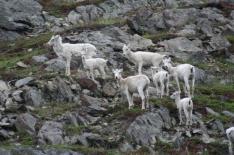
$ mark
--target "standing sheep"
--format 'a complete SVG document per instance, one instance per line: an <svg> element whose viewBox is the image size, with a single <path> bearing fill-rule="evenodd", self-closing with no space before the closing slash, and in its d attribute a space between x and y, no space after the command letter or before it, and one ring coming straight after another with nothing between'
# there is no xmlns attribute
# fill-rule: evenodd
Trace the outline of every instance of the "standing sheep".
<svg viewBox="0 0 234 155"><path fill-rule="evenodd" d="M233 150L234 136L234 127L231 127L227 129L226 132L227 137L229 142L229 154L232 155L233 155Z"/></svg>
<svg viewBox="0 0 234 155"><path fill-rule="evenodd" d="M62 39L60 35L55 35L57 36L52 36L52 37L48 42L47 44L50 46L53 46L53 49L54 51L60 59L65 59L66 63L66 71L65 73L68 77L70 74L70 65L72 57L73 56L79 56L84 55L88 58L90 58L96 55L96 52L97 50L95 46L91 44L87 43L74 44L66 43L62 43Z"/></svg>
<svg viewBox="0 0 234 155"><path fill-rule="evenodd" d="M150 52L146 52L140 51L134 52L126 45L124 45L122 51L123 49L123 54L126 58L137 66L138 66L138 74L142 74L142 67L145 65L152 65L156 67L158 67L162 60L165 56L166 55L162 55L157 53Z"/></svg>
<svg viewBox="0 0 234 155"><path fill-rule="evenodd" d="M165 58L167 59L163 59L163 68L169 72L169 74L173 76L173 77L176 81L179 93L181 91L179 83L179 79L184 81L184 91L189 97L193 97L194 93L195 77L195 67L189 64L182 64L178 65L175 67L172 66L172 63L170 58ZM190 87L189 82L190 76L192 79L192 96L190 92Z"/></svg>
<svg viewBox="0 0 234 155"><path fill-rule="evenodd" d="M145 109L145 103L147 108L148 108L148 89L150 82L149 78L145 75L142 75L130 76L126 78L122 78L121 74L122 70L123 69L117 69L113 71L116 81L117 79L120 86L121 91L127 96L128 101L129 105L129 109L134 105L133 100L133 93L139 93L140 96L142 101L142 109Z"/></svg>
<svg viewBox="0 0 234 155"><path fill-rule="evenodd" d="M82 62L85 69L88 70L91 75L92 80L96 80L94 78L94 70L97 70L95 69L99 70L99 71L102 75L103 80L104 79L106 78L106 74L105 69L107 66L107 60L106 60L102 58L85 58L85 56L82 56Z"/></svg>
<svg viewBox="0 0 234 155"><path fill-rule="evenodd" d="M159 93L161 99L164 94L164 91L168 97L169 93L169 75L167 71L160 69L162 68L156 67L151 67L152 72L152 76L153 82L156 87L157 93L158 95ZM166 87L166 91L165 89Z"/></svg>
<svg viewBox="0 0 234 155"><path fill-rule="evenodd" d="M177 106L177 108L179 112L180 126L182 123L182 108L184 112L185 113L186 121L186 125L192 125L192 118L193 104L192 99L189 97L188 97L181 99L180 96L180 92L177 91L173 93L170 97L172 99L174 99Z"/></svg>

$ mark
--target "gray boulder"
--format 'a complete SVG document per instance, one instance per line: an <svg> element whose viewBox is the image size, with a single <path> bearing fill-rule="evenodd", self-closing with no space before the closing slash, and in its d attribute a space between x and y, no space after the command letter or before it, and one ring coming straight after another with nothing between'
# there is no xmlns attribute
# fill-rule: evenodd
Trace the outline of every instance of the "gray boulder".
<svg viewBox="0 0 234 155"><path fill-rule="evenodd" d="M17 87L18 88L28 84L34 80L34 78L32 77L26 77L26 78L18 80L17 82L16 80L15 87Z"/></svg>
<svg viewBox="0 0 234 155"><path fill-rule="evenodd" d="M208 52L212 52L221 50L225 50L229 48L231 45L231 44L224 36L220 35L216 35L214 36L208 41L208 45L205 47Z"/></svg>
<svg viewBox="0 0 234 155"><path fill-rule="evenodd" d="M28 113L23 113L25 114L20 114L17 118L15 124L16 127L18 131L25 132L31 135L34 135L35 131L35 127L37 120L37 119L30 114Z"/></svg>
<svg viewBox="0 0 234 155"><path fill-rule="evenodd" d="M78 137L78 143L79 143L87 147L96 147L107 146L104 144L106 144L105 140L100 135L92 133L84 133Z"/></svg>
<svg viewBox="0 0 234 155"><path fill-rule="evenodd" d="M9 88L6 82L2 80L0 80L0 91L4 91L9 90Z"/></svg>
<svg viewBox="0 0 234 155"><path fill-rule="evenodd" d="M39 106L41 106L45 102L42 96L42 95L41 91L33 88L28 88L25 93L24 96L24 97L26 104L38 107Z"/></svg>
<svg viewBox="0 0 234 155"><path fill-rule="evenodd" d="M1 35L0 40L10 40L14 39L18 37L22 34L28 32L38 31L43 28L44 22L44 20L41 13L42 7L37 1L33 0L19 0L21 1L16 0L12 0L10 1L6 0L2 0L1 2L0 0L0 15L1 13L0 22L0 31Z"/></svg>
<svg viewBox="0 0 234 155"><path fill-rule="evenodd" d="M178 37L176 38L159 42L159 44L164 46L166 50L167 51L171 52L174 55L179 58L187 60L188 59L193 55L197 54L197 53L202 51L202 49L195 44L195 43L184 37Z"/></svg>
<svg viewBox="0 0 234 155"><path fill-rule="evenodd" d="M103 89L104 96L110 97L114 97L115 96L117 92L117 88L115 84L110 82L108 82L104 84Z"/></svg>
<svg viewBox="0 0 234 155"><path fill-rule="evenodd" d="M127 130L127 136L135 143L139 145L148 146L154 145L157 141L156 139L161 139L163 136L162 132L163 128L168 128L168 129L172 126L171 121L171 119L169 115L169 111L165 109L161 109L156 112L148 112L142 115L137 117L130 125Z"/></svg>
<svg viewBox="0 0 234 155"><path fill-rule="evenodd" d="M63 125L61 123L50 121L46 121L41 128L38 133L38 138L39 138L38 140L40 144L51 144L53 145L62 144L64 143L63 136Z"/></svg>
<svg viewBox="0 0 234 155"><path fill-rule="evenodd" d="M66 81L59 77L57 77L52 80L54 81L48 81L43 87L42 91L44 99L48 101L67 102L72 102L74 100L75 96L72 91L70 86L68 85L67 81Z"/></svg>
<svg viewBox="0 0 234 155"><path fill-rule="evenodd" d="M49 59L45 56L43 55L37 55L39 56L34 56L32 57L33 61L35 61L37 63L43 63Z"/></svg>

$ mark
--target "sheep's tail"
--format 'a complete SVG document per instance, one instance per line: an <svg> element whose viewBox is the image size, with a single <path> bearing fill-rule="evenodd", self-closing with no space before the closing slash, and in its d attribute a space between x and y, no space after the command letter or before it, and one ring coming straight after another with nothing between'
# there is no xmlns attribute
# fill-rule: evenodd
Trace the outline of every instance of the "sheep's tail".
<svg viewBox="0 0 234 155"><path fill-rule="evenodd" d="M193 98L195 87L195 67L193 67L191 68L192 80L192 96Z"/></svg>

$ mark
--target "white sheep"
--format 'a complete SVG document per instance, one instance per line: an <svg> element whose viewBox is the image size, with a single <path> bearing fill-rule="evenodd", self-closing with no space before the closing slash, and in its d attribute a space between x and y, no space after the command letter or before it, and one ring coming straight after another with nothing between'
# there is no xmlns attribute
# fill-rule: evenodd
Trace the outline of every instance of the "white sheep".
<svg viewBox="0 0 234 155"><path fill-rule="evenodd" d="M233 146L232 146L234 142L234 127L231 127L227 129L226 132L227 137L229 142L229 154L232 155L233 155Z"/></svg>
<svg viewBox="0 0 234 155"><path fill-rule="evenodd" d="M122 51L123 49L123 54L126 58L137 66L138 66L138 73L141 74L142 74L142 67L145 65L152 65L156 67L158 67L162 60L166 55L162 55L157 53L150 52L146 52L140 51L134 52L126 45L124 45Z"/></svg>
<svg viewBox="0 0 234 155"><path fill-rule="evenodd" d="M182 123L182 108L184 112L185 113L186 121L186 125L192 125L192 116L193 106L193 102L191 98L189 97L188 97L181 99L180 96L180 92L177 91L173 93L170 97L172 99L174 99L177 106L177 108L179 112L180 126Z"/></svg>
<svg viewBox="0 0 234 155"><path fill-rule="evenodd" d="M51 36L53 37L49 40L47 44L50 46L53 46L53 49L54 51L60 59L65 59L66 63L66 73L65 73L68 77L70 74L70 65L72 57L73 56L79 56L84 55L87 57L85 58L90 58L96 55L96 52L97 50L95 46L91 44L87 43L72 44L68 43L62 43L62 39L60 35L55 35L57 36Z"/></svg>
<svg viewBox="0 0 234 155"><path fill-rule="evenodd" d="M153 82L156 87L157 93L158 95L159 93L160 97L161 99L163 95L164 97L164 91L168 97L169 93L169 76L168 72L158 67L151 67L152 75ZM166 91L165 89L166 87Z"/></svg>
<svg viewBox="0 0 234 155"><path fill-rule="evenodd" d="M169 72L169 74L173 76L173 77L176 81L179 93L180 92L181 92L180 86L179 84L179 80L183 80L184 82L184 91L189 97L193 97L194 93L195 77L195 67L193 65L187 64L180 64L175 67L172 66L172 63L170 58L164 58L162 62L163 62L163 68ZM192 79L192 93L190 93L190 87L189 82L190 76Z"/></svg>
<svg viewBox="0 0 234 155"><path fill-rule="evenodd" d="M134 105L133 100L133 93L139 93L140 96L142 101L142 109L145 109L145 103L147 108L148 108L148 89L150 82L149 78L145 75L142 75L130 76L126 78L122 78L121 72L124 70L120 69L115 69L117 70L113 70L114 75L116 80L118 80L118 84L120 85L120 89L127 97L129 105L129 109Z"/></svg>
<svg viewBox="0 0 234 155"><path fill-rule="evenodd" d="M91 76L92 80L96 80L94 78L94 70L98 70L102 75L103 80L104 79L106 78L106 74L105 69L107 66L107 60L106 60L102 58L85 58L85 56L82 56L82 62L85 69L88 70L90 76L91 73Z"/></svg>

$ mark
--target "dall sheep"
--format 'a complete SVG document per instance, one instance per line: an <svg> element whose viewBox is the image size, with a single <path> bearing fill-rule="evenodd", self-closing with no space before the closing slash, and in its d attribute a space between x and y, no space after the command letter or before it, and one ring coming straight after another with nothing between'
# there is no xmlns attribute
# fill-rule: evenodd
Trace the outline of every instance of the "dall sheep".
<svg viewBox="0 0 234 155"><path fill-rule="evenodd" d="M79 56L84 55L87 57L85 58L90 58L96 55L96 52L97 50L95 46L91 44L87 43L72 44L68 43L62 43L62 39L60 35L55 35L57 36L52 36L52 37L48 42L47 44L50 46L53 46L53 49L54 51L60 59L65 59L66 63L66 71L65 73L68 77L70 74L70 65L72 57L73 56Z"/></svg>
<svg viewBox="0 0 234 155"><path fill-rule="evenodd" d="M152 72L152 76L153 82L156 88L157 92L158 95L159 93L160 97L161 99L163 95L164 97L164 91L168 97L169 93L169 73L166 71L158 67L151 67ZM166 91L165 89L166 87Z"/></svg>
<svg viewBox="0 0 234 155"><path fill-rule="evenodd" d="M192 125L192 116L193 106L193 102L191 98L189 97L188 97L181 99L180 96L180 92L177 91L173 93L170 97L172 99L174 99L177 106L177 108L179 112L180 126L182 123L182 108L184 112L185 113L186 121L186 125Z"/></svg>
<svg viewBox="0 0 234 155"><path fill-rule="evenodd" d="M123 54L126 58L137 66L138 66L138 73L141 74L142 74L142 67L145 65L152 65L156 67L158 67L162 60L166 55L162 55L157 53L150 52L146 52L140 51L134 52L126 45L124 45L122 49L123 50Z"/></svg>
<svg viewBox="0 0 234 155"><path fill-rule="evenodd" d="M122 78L121 72L124 70L120 69L116 69L114 70L113 71L114 75L116 80L118 80L118 84L120 85L120 89L127 97L129 105L129 109L134 105L133 100L133 93L139 93L140 96L142 101L142 109L148 108L149 107L148 100L148 89L150 84L150 80L149 79L146 75L142 75L130 76L126 78ZM146 103L146 108L145 106Z"/></svg>
<svg viewBox="0 0 234 155"><path fill-rule="evenodd" d="M229 142L229 154L232 155L233 155L233 150L234 136L234 127L231 127L227 129L226 132L227 137Z"/></svg>
<svg viewBox="0 0 234 155"><path fill-rule="evenodd" d="M82 56L82 62L85 69L88 70L90 76L91 73L91 76L92 80L96 80L94 78L94 70L97 70L95 69L99 70L99 71L102 75L103 80L104 79L106 78L106 74L105 69L107 66L107 60L106 60L102 58L85 58L85 56Z"/></svg>
<svg viewBox="0 0 234 155"><path fill-rule="evenodd" d="M187 64L180 64L175 67L172 66L172 63L170 58L165 58L167 59L163 59L163 68L169 72L169 74L173 76L173 77L176 81L179 93L181 91L179 83L179 79L184 81L184 91L189 97L193 97L194 93L195 77L195 67L193 65ZM190 93L190 89L189 80L191 76L192 78L192 93Z"/></svg>

